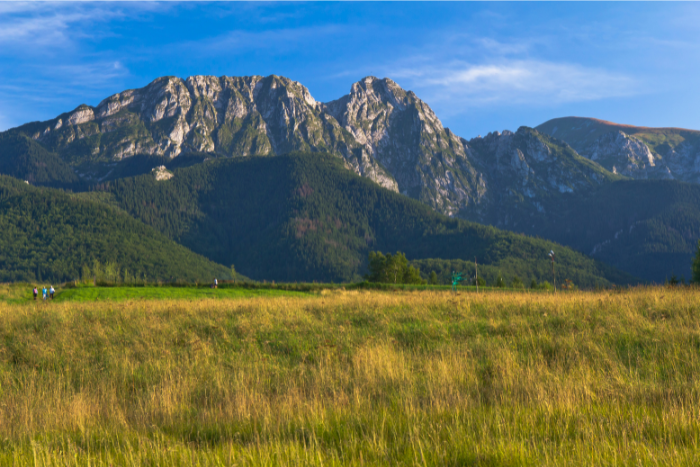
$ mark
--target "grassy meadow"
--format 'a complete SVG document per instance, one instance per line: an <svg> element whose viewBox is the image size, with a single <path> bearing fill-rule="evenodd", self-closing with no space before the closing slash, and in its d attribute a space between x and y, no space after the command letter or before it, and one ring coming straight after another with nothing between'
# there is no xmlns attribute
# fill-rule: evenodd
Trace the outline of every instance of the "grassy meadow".
<svg viewBox="0 0 700 467"><path fill-rule="evenodd" d="M26 466L257 465L446 465L450 466L493 465L699 465L700 459L700 289L641 288L619 291L557 293L487 292L329 290L315 293L169 299L162 297L92 301L60 299L47 303L0 301L0 465Z"/></svg>

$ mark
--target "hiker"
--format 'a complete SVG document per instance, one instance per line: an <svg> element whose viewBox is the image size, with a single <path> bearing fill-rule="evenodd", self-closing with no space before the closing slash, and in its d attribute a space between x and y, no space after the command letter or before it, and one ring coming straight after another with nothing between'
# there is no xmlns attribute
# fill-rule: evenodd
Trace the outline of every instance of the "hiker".
<svg viewBox="0 0 700 467"><path fill-rule="evenodd" d="M214 282L213 288L217 289L218 287L218 281L215 277Z"/></svg>
<svg viewBox="0 0 700 467"><path fill-rule="evenodd" d="M38 290L36 286L35 286L33 290L33 296L35 301L37 300Z"/></svg>
<svg viewBox="0 0 700 467"><path fill-rule="evenodd" d="M45 301L47 298L47 291L46 287L43 287L43 300Z"/></svg>
<svg viewBox="0 0 700 467"><path fill-rule="evenodd" d="M50 288L49 293L50 291L50 299L53 300L54 296L55 290L51 284Z"/></svg>

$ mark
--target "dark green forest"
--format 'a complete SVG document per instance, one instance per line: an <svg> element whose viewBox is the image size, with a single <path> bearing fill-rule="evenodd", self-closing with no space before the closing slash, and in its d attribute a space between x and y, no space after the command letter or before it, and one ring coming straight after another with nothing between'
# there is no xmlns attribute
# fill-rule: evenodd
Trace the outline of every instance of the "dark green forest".
<svg viewBox="0 0 700 467"><path fill-rule="evenodd" d="M550 213L548 222L539 226L539 234L556 241L565 244L623 270L649 281L662 283L673 275L690 279L692 261L700 234L700 185L665 180L630 180L610 183L582 195L568 197L560 210Z"/></svg>
<svg viewBox="0 0 700 467"><path fill-rule="evenodd" d="M226 268L192 252L125 213L101 203L84 199L55 189L33 187L23 182L7 176L0 177L0 281L50 281L55 282L78 279L84 265L92 266L96 261L115 264L134 278L150 280L210 280L214 277L227 278L231 275L230 268Z"/></svg>
<svg viewBox="0 0 700 467"><path fill-rule="evenodd" d="M577 284L588 286L635 282L634 278L560 245L441 215L419 202L381 188L372 182L347 171L338 157L317 153L258 158L212 160L183 169L174 169L175 177L167 181L157 181L149 174L100 184L95 196L112 195L112 202L127 212L194 251L222 264L234 264L241 273L254 279L284 281L358 281L367 271L368 251L404 252L409 260L436 258L474 260L497 268L505 274L516 272L524 280L549 280L548 251L556 249L563 273Z"/></svg>
<svg viewBox="0 0 700 467"><path fill-rule="evenodd" d="M25 180L34 185L40 185L78 189L82 187L79 177L74 172L70 166L57 155L50 152L38 143L24 134L13 132L1 132L0 137L0 174L10 175L21 180Z"/></svg>

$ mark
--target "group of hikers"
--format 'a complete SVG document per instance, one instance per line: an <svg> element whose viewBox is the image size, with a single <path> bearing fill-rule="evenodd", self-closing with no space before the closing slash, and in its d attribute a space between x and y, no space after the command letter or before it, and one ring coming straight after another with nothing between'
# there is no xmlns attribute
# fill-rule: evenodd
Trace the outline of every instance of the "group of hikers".
<svg viewBox="0 0 700 467"><path fill-rule="evenodd" d="M53 299L54 297L55 290L53 286L50 286L50 288L43 287L42 292L43 296L43 300L47 300L47 297L50 297L50 299ZM37 286L33 288L33 294L34 300L37 300L38 292Z"/></svg>

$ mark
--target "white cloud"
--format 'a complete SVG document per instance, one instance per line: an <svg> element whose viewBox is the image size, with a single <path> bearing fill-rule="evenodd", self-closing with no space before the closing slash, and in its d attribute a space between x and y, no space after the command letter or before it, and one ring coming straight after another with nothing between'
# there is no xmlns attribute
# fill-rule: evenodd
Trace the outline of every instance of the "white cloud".
<svg viewBox="0 0 700 467"><path fill-rule="evenodd" d="M474 64L463 62L453 62L449 64L424 63L414 67L399 67L387 73L402 81L404 85L422 94L427 101L455 107L503 104L552 105L634 95L639 92L639 84L629 76L600 69L585 67L581 65L534 60L505 60L495 63Z"/></svg>

